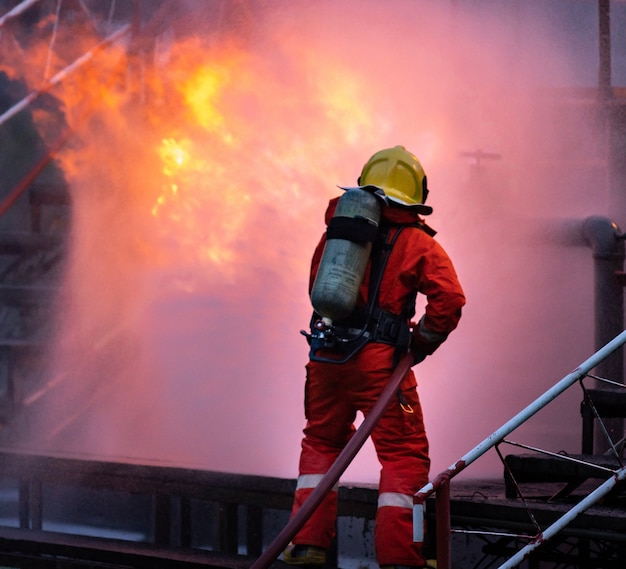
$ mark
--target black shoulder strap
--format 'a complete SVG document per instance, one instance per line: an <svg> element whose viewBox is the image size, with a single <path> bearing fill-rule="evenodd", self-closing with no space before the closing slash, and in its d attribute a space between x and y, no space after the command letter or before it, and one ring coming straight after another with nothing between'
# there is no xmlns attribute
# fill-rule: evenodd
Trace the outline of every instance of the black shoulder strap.
<svg viewBox="0 0 626 569"><path fill-rule="evenodd" d="M408 224L398 224L388 223L381 225L379 233L379 238L374 242L371 257L371 264L370 281L368 291L368 321L378 308L378 298L383 275L390 255L396 241L403 229L410 227L420 229L432 237L436 234L435 230L420 220L419 222ZM403 315L410 319L415 315L415 304L417 293L416 291L408 300ZM389 240L390 230L393 226L398 229Z"/></svg>
<svg viewBox="0 0 626 569"><path fill-rule="evenodd" d="M397 226L397 230L390 238L391 226L387 224L380 226L379 237L374 243L371 255L370 280L368 290L368 321L378 308L378 298L383 276L389 257L397 239L406 225L401 225Z"/></svg>
<svg viewBox="0 0 626 569"><path fill-rule="evenodd" d="M419 229L423 231L431 237L434 237L437 233L437 231L431 227L424 221L420 218L418 221L411 223L405 224L399 223L387 222L388 225L392 227L411 227Z"/></svg>

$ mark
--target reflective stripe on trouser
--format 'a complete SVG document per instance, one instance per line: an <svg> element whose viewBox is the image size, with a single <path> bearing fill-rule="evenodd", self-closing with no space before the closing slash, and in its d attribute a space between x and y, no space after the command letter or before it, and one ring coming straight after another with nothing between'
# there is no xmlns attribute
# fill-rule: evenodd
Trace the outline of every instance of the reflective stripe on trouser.
<svg viewBox="0 0 626 569"><path fill-rule="evenodd" d="M379 494L375 531L376 554L379 565L423 565L424 561L422 554L422 544L412 542L413 528L413 499L412 495L389 492L384 492Z"/></svg>
<svg viewBox="0 0 626 569"><path fill-rule="evenodd" d="M337 510L338 483L331 490L324 498L320 505L305 524L292 541L296 544L314 545L325 549L330 546L335 535L335 522ZM323 479L324 474L301 474L297 480L292 515L293 516Z"/></svg>
<svg viewBox="0 0 626 569"><path fill-rule="evenodd" d="M296 486L296 490L307 489L313 489L317 487L321 482L325 474L303 474L298 477ZM338 482L332 489L332 491L337 492L338 488Z"/></svg>
<svg viewBox="0 0 626 569"><path fill-rule="evenodd" d="M393 507L410 508L412 512L413 503L413 499L411 495L409 495L393 492L384 492L379 494L378 501L378 508L388 506Z"/></svg>

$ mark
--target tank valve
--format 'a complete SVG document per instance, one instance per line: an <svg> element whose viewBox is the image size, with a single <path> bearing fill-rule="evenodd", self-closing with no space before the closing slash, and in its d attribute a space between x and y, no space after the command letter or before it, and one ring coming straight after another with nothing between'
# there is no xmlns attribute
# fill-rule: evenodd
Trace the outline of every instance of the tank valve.
<svg viewBox="0 0 626 569"><path fill-rule="evenodd" d="M303 330L299 331L306 337L310 344L313 340L324 343L326 345L332 344L334 336L334 329L331 319L324 317L314 321L311 327L311 334Z"/></svg>

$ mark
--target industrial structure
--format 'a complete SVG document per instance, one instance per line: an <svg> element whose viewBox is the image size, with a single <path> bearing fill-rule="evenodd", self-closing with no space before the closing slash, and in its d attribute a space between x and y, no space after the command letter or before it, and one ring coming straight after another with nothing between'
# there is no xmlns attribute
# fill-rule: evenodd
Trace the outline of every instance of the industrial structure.
<svg viewBox="0 0 626 569"><path fill-rule="evenodd" d="M288 515L295 486L295 480L214 472L165 463L113 462L90 456L47 455L20 450L19 442L39 401L53 393L56 386L42 378L55 325L50 313L64 293L58 289L69 251L68 235L72 222L72 201L56 158L72 136L50 92L63 80L123 37L130 49L139 49L138 34L155 35L172 16L168 2L155 2L148 12L145 2L127 2L114 29L103 35L90 51L38 86L20 84L0 70L0 166L3 195L0 204L0 500L0 565L13 568L108 567L265 567L283 565L276 559L289 537ZM581 366L520 414L440 475L415 500L418 521L422 511L431 531L427 532L428 557L437 557L439 569L500 567L621 569L626 558L626 505L624 491L624 420L626 413L624 382L624 234L617 221L593 213L569 229L568 238L587 248L594 276L595 354L590 358L580 357ZM558 99L554 105L583 107L601 119L608 144L599 150L601 167L618 210L626 174L626 97L611 81L610 0L597 1L599 40L599 84L591 95ZM580 385L580 447L560 456L514 443L508 435L546 405L557 405L562 391ZM336 566L358 523L366 535L376 513L376 488L368 485L343 485L339 489L341 525L332 558ZM38 12L38 0L15 1L0 1L0 34L15 34L49 16L49 9ZM489 449L503 459L501 480L452 479ZM40 104L56 118L54 144L45 145L30 114ZM83 1L57 3L67 18L94 20L108 15L91 13ZM488 153L472 154L478 161L473 175L481 177ZM327 486L335 484L352 456L336 467ZM510 454L503 450L509 443L518 448ZM517 553L530 543L532 547L519 558ZM357 555L369 556L366 545ZM416 537L423 530L416 521Z"/></svg>

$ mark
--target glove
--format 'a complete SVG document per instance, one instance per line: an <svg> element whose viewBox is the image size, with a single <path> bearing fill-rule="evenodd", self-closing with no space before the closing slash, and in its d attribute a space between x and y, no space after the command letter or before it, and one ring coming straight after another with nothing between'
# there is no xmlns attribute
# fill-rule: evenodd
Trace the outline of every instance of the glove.
<svg viewBox="0 0 626 569"><path fill-rule="evenodd" d="M414 365L421 362L429 355L433 354L436 349L444 342L447 337L447 334L441 334L429 331L423 324L423 317L416 326L414 326L412 333L410 350L414 359Z"/></svg>
<svg viewBox="0 0 626 569"><path fill-rule="evenodd" d="M427 355L423 351L418 348L412 346L410 351L412 356L413 356L413 366L416 365L420 363L425 359Z"/></svg>

